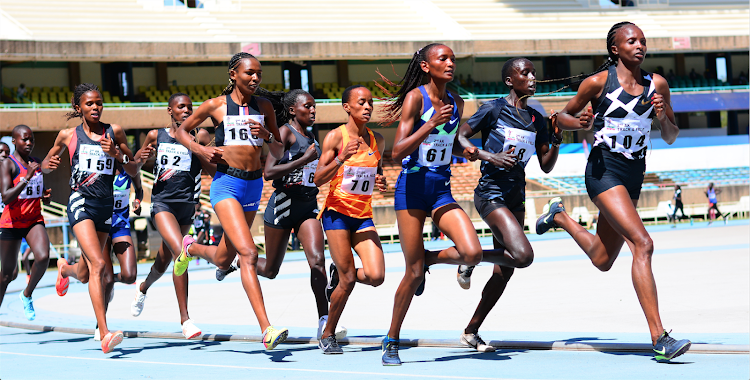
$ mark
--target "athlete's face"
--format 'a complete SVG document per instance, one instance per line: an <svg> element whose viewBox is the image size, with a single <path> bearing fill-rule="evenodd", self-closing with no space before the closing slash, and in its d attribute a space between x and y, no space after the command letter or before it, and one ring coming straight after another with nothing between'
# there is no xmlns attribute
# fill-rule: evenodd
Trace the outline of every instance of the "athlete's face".
<svg viewBox="0 0 750 380"><path fill-rule="evenodd" d="M174 98L168 107L168 112L172 119L178 126L182 124L193 112L193 108L192 103L189 97L185 96L179 96Z"/></svg>
<svg viewBox="0 0 750 380"><path fill-rule="evenodd" d="M615 45L611 49L623 62L643 63L647 52L646 39L641 29L634 25L626 25L618 30L615 36Z"/></svg>
<svg viewBox="0 0 750 380"><path fill-rule="evenodd" d="M34 136L30 129L22 129L13 136L12 142L15 146L16 151L25 156L28 156L34 148L35 142Z"/></svg>
<svg viewBox="0 0 750 380"><path fill-rule="evenodd" d="M516 94L521 96L526 95L534 95L536 88L536 71L532 62L524 59L515 61L509 77L505 78L505 84L510 88L514 90Z"/></svg>
<svg viewBox="0 0 750 380"><path fill-rule="evenodd" d="M76 110L83 114L84 119L90 124L95 124L99 122L103 109L103 101L98 91L90 91L83 94L80 99L79 105L76 106Z"/></svg>
<svg viewBox="0 0 750 380"><path fill-rule="evenodd" d="M0 144L0 162L1 162L6 158L7 158L10 153L10 151L9 147L5 144Z"/></svg>
<svg viewBox="0 0 750 380"><path fill-rule="evenodd" d="M290 111L296 121L303 127L307 127L312 125L315 123L316 113L316 104L314 98L310 95L306 94L302 94L297 97L296 102L291 108Z"/></svg>
<svg viewBox="0 0 750 380"><path fill-rule="evenodd" d="M261 64L257 59L251 58L245 58L241 60L236 68L230 71L230 78L234 80L236 87L244 94L249 95L253 95L259 86L262 80L262 75Z"/></svg>
<svg viewBox="0 0 750 380"><path fill-rule="evenodd" d="M454 54L451 48L444 45L438 45L431 48L427 53L427 61L422 61L421 66L422 70L433 78L440 79L447 81L453 81L454 73L456 67Z"/></svg>
<svg viewBox="0 0 750 380"><path fill-rule="evenodd" d="M358 87L351 91L348 101L343 105L346 112L356 121L360 123L366 123L370 121L374 108L372 94L366 87Z"/></svg>

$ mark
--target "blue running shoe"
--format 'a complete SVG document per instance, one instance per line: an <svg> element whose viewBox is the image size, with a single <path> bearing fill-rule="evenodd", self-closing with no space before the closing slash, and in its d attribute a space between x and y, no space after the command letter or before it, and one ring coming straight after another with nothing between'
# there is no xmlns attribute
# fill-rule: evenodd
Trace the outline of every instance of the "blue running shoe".
<svg viewBox="0 0 750 380"><path fill-rule="evenodd" d="M393 339L386 335L382 342L382 366L399 366L402 364L398 354L399 344L399 339Z"/></svg>
<svg viewBox="0 0 750 380"><path fill-rule="evenodd" d="M558 213L566 210L562 204L562 199L559 197L555 197L550 200L544 207L542 215L538 219L536 223L536 234L541 235L548 231L550 228L557 227L554 221L554 216Z"/></svg>
<svg viewBox="0 0 750 380"><path fill-rule="evenodd" d="M21 300L23 304L24 312L25 317L30 321L34 320L35 318L35 312L33 304L32 299L31 297L25 297L23 293L23 291L22 290L19 294Z"/></svg>
<svg viewBox="0 0 750 380"><path fill-rule="evenodd" d="M659 361L667 360L667 361L677 357L687 352L691 345L691 341L686 339L681 340L677 340L669 336L668 332L664 331L657 341L653 348L655 355L655 359Z"/></svg>

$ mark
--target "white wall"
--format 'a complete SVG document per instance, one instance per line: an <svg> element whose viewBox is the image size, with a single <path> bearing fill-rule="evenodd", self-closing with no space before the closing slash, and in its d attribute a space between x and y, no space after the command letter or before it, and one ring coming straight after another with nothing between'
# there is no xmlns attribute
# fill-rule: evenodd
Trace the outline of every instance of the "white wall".
<svg viewBox="0 0 750 380"><path fill-rule="evenodd" d="M27 88L32 87L68 87L68 68L19 68L7 67L2 69L2 81L4 86L9 87L17 87L23 82Z"/></svg>

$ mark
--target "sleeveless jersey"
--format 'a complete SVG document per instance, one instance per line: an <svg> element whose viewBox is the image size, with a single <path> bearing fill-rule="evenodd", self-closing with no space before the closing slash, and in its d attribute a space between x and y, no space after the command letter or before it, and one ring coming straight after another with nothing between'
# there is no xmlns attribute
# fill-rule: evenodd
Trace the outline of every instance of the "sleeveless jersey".
<svg viewBox="0 0 750 380"><path fill-rule="evenodd" d="M42 172L40 167L15 200L6 205L0 217L0 228L27 228L37 223L44 222L42 214L41 198L42 198L44 189ZM6 158L12 160L15 166L15 176L13 176L12 187L17 186L20 181L27 173L27 168L22 165L12 154ZM38 162L36 159L30 158L31 161Z"/></svg>
<svg viewBox="0 0 750 380"><path fill-rule="evenodd" d="M295 169L281 178L273 181L273 187L291 196L299 196L307 198L313 198L319 193L318 189L314 183L314 174L317 168L318 163L317 159L299 168ZM296 160L303 156L309 146L314 145L319 157L321 153L320 145L313 137L302 134L289 124L285 124L294 135L296 140L278 163L283 164Z"/></svg>
<svg viewBox="0 0 750 380"><path fill-rule="evenodd" d="M481 161L481 170L482 176L475 191L488 199L493 199L495 194L502 195L501 188L505 188L504 184L515 182L525 183L525 167L530 159L536 153L536 141L546 144L549 142L546 119L537 111L528 105L525 109L519 109L508 103L505 98L499 98L483 104L475 114L467 122L474 133L482 131L482 149L492 154L503 152L515 147L514 153L517 157L518 163L509 169L499 168L486 161Z"/></svg>
<svg viewBox="0 0 750 380"><path fill-rule="evenodd" d="M709 202L710 203L717 204L717 199L715 189L712 188L712 189L707 190L707 195Z"/></svg>
<svg viewBox="0 0 750 380"><path fill-rule="evenodd" d="M113 210L112 225L114 227L129 227L130 223L129 221L130 211L129 203L130 199L130 189L132 185L132 179L126 172L121 172L115 176L113 184L114 204Z"/></svg>
<svg viewBox="0 0 750 380"><path fill-rule="evenodd" d="M215 130L215 142L217 147L228 145L262 146L265 141L261 138L251 136L249 124L245 123L249 119L257 121L264 125L264 115L260 112L256 97L252 96L247 106L240 106L233 101L230 95L226 95L227 113L223 120Z"/></svg>
<svg viewBox="0 0 750 380"><path fill-rule="evenodd" d="M169 135L168 128L158 129L156 148L157 154L153 172L155 179L151 197L152 201L167 202L197 202L201 188L201 174L202 168L199 158Z"/></svg>
<svg viewBox="0 0 750 380"><path fill-rule="evenodd" d="M70 181L70 186L72 190L79 193L85 198L96 198L103 199L112 198L113 194L112 185L114 179L115 159L103 151L100 142L92 140L84 131L82 125L78 125L75 130L68 147L71 163L72 173ZM104 134L110 138L114 138L112 127L108 124L102 124L104 128Z"/></svg>
<svg viewBox="0 0 750 380"><path fill-rule="evenodd" d="M652 79L652 75L642 70L643 82L643 90L642 94L635 96L628 94L619 83L615 66L609 66L607 80L601 96L592 102L595 115L593 126L595 140L593 146L605 150L621 154L628 159L644 159L649 142L652 120L654 116L654 108L651 102L651 98L655 93L655 85Z"/></svg>
<svg viewBox="0 0 750 380"><path fill-rule="evenodd" d="M427 137L420 144L419 148L403 159L402 162L403 173L417 172L421 170L427 170L442 174L449 178L450 174L450 165L452 157L452 150L456 132L460 123L459 110L453 97L448 91L447 95L453 107L453 114L450 121L435 127ZM437 110L433 107L432 102L424 86L420 86L419 89L422 95L423 108L419 122L413 127L412 134L431 119Z"/></svg>
<svg viewBox="0 0 750 380"><path fill-rule="evenodd" d="M359 219L372 218L373 214L371 204L380 155L374 135L370 129L366 128L371 144L364 150L360 150L344 162L330 183L330 190L322 210L331 209L344 215ZM344 124L340 128L342 136L342 147L346 146L350 138Z"/></svg>

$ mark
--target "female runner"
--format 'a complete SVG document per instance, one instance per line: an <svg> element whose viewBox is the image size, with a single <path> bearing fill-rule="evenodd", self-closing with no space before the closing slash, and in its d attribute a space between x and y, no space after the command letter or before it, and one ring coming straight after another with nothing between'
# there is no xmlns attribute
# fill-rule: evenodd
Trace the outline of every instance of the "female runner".
<svg viewBox="0 0 750 380"><path fill-rule="evenodd" d="M331 181L330 189L321 213L321 217L328 241L332 260L330 285L326 292L330 300L330 306L328 320L319 342L319 348L326 354L343 354L334 333L347 300L357 282L377 287L383 283L385 272L384 257L380 240L372 220L372 191L376 187L382 192L387 190L386 178L382 173L382 155L384 148L384 137L366 127L374 111L372 93L364 86L350 86L342 94L343 109L349 114L347 123L328 133L324 139L321 157L314 176L314 184L319 187ZM352 248L362 260L362 268L355 268Z"/></svg>
<svg viewBox="0 0 750 380"><path fill-rule="evenodd" d="M494 266L492 275L483 290L481 300L472 318L460 339L462 343L482 352L493 352L495 347L487 345L478 334L479 327L499 299L516 268L524 268L532 264L534 253L524 231L525 205L525 167L536 151L541 169L548 174L554 166L558 156L562 133L558 130L553 136L550 148L546 119L527 104L527 98L534 95L536 90L536 71L532 62L524 58L512 58L502 66L502 76L510 91L508 96L485 103L458 131L458 141L463 148L475 147L468 139L481 131L483 149L478 150L478 159L482 160L482 176L475 190L474 201L477 210L493 232L493 244L502 261ZM458 283L465 289L469 288L473 267L461 265L458 271Z"/></svg>
<svg viewBox="0 0 750 380"><path fill-rule="evenodd" d="M193 114L192 102L188 95L181 93L174 93L169 99L167 111L171 119L170 125L166 128L152 130L147 134L142 147L136 154L136 162L140 167L147 160L155 156L154 172L155 180L151 198L151 216L163 240L154 263L146 279L137 285L135 298L131 305L131 315L138 317L143 310L147 291L166 271L170 263L180 253L182 236L187 234L192 224L201 189L201 173L203 167L211 175L215 175L216 165L209 162L202 156L191 152L175 140L175 134L180 125ZM183 335L187 339L192 339L201 335L201 331L190 319L187 308L188 286L188 276L186 272L183 276L172 275L178 303ZM210 137L206 129L196 129L191 135L191 140L206 147L210 142Z"/></svg>
<svg viewBox="0 0 750 380"><path fill-rule="evenodd" d="M670 91L666 80L660 75L646 72L641 69L647 51L646 40L641 29L629 21L614 24L607 36L608 59L599 70L583 81L577 93L557 116L557 123L563 130L586 130L594 128L595 138L586 169L585 181L589 196L600 211L596 234L592 235L566 213L560 198L554 198L548 203L549 210L537 220L537 233L541 234L553 227L561 227L570 234L599 270L608 271L612 266L624 242L628 244L633 255L632 278L636 293L647 320L657 360L669 360L686 352L692 343L688 340L674 340L663 327L659 313L656 286L651 266L653 243L636 210L645 172L645 155L649 141L652 119L657 118L661 127L661 136L669 145L674 142L679 132L670 103ZM591 101L595 114L590 109L575 117Z"/></svg>
<svg viewBox="0 0 750 380"><path fill-rule="evenodd" d="M253 56L247 53L237 53L230 59L228 73L231 81L222 96L205 101L195 112L177 128L175 138L180 144L209 161L217 164L217 172L211 186L211 203L224 230L224 237L217 247L194 244L191 236L183 237L181 255L175 260L174 273L178 276L183 275L193 257L201 257L226 271L238 253L242 282L263 333L263 342L268 351L274 348L288 336L287 329L276 329L269 323L257 274L256 266L258 254L250 229L259 205L263 183L260 156L264 140L269 146L270 154L278 159L282 157L283 149L272 104L266 99L253 96L260 85L262 74L260 62ZM210 117L216 128L216 147L206 147L193 142L189 132Z"/></svg>
<svg viewBox="0 0 750 380"><path fill-rule="evenodd" d="M67 213L70 224L82 250L82 256L90 272L89 291L96 317L102 341L101 346L104 353L108 353L123 340L123 335L121 331L110 332L106 322L106 307L105 296L114 279L113 269L109 253L104 254L103 249L110 232L114 201L113 190L115 163L121 163L131 176L137 175L137 169L131 161L132 157L124 131L120 126L101 123L100 118L103 110L101 93L94 84L82 84L75 87L72 102L73 111L67 115L68 119L80 117L82 122L76 127L60 131L53 145L42 164L42 171L48 173L58 168L60 161L60 154L67 148L70 156L72 171L70 183L72 191L69 199ZM67 280L60 271L57 284L58 294L64 295L67 290ZM61 259L58 263L63 264Z"/></svg>
<svg viewBox="0 0 750 380"><path fill-rule="evenodd" d="M48 267L50 242L45 228L40 199L49 202L51 191L44 189L43 178L38 159L29 156L35 145L34 133L25 125L17 125L12 132L12 142L15 146L15 152L0 163L0 193L5 207L0 218L0 265L2 265L2 276L0 280L0 305L9 283L17 276L18 270L17 259L22 240L25 238L34 254L34 262L26 288L18 294L23 304L25 318L35 320L35 312L31 296L36 286Z"/></svg>

